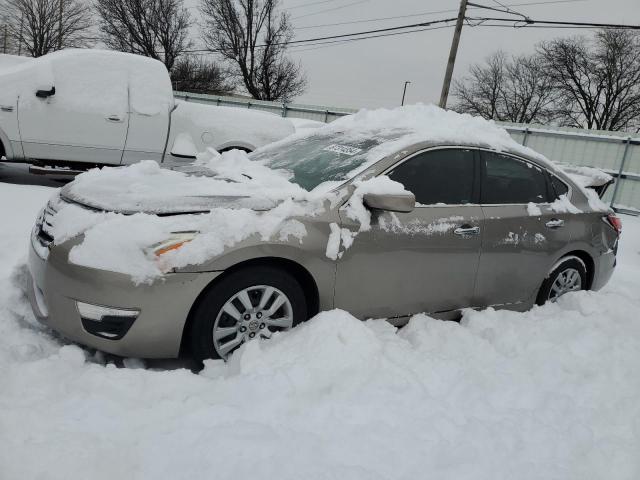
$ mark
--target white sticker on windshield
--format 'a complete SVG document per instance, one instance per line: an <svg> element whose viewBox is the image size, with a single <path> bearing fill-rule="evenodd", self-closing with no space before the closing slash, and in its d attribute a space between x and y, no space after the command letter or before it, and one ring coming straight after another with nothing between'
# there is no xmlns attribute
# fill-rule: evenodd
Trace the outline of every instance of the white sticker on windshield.
<svg viewBox="0 0 640 480"><path fill-rule="evenodd" d="M360 152L361 149L354 147L343 145L331 144L323 149L323 150L352 156Z"/></svg>

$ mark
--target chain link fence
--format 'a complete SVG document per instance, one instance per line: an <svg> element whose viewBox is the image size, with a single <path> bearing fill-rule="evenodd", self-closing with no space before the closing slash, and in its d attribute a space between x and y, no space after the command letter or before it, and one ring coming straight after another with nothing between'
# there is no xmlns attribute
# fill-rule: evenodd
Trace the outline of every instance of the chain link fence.
<svg viewBox="0 0 640 480"><path fill-rule="evenodd" d="M621 212L640 214L640 136L619 132L611 132L519 124L501 123L515 140L535 150L553 160L565 164L598 168L610 174L616 178L615 186L607 191L604 200ZM355 113L356 109L261 101L247 98L175 92L175 97L185 101L266 111L285 117L313 120L328 123L342 116Z"/></svg>

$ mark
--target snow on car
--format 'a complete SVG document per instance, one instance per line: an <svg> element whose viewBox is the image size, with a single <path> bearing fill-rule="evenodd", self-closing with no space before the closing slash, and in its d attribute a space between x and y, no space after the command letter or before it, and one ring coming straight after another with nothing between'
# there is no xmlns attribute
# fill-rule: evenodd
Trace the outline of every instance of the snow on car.
<svg viewBox="0 0 640 480"><path fill-rule="evenodd" d="M421 105L390 110L364 111L310 132L298 134L247 155L242 151L204 153L192 166L169 171L150 161L127 167L85 172L52 199L37 220L31 239L29 294L36 317L71 339L119 355L146 357L176 357L187 347L196 359L227 357L244 342L290 329L322 310L342 308L359 318L392 317L395 324L402 324L413 314L423 312L443 318L455 318L461 309L494 307L525 310L573 291L603 288L614 271L621 222L595 194L573 180L549 160L512 140L506 131L482 119Z"/></svg>
<svg viewBox="0 0 640 480"><path fill-rule="evenodd" d="M113 51L69 49L0 69L0 155L11 161L22 161L55 166L65 165L80 168L90 165L126 165L142 160L154 160L163 164L182 163L192 160L197 152L209 148L224 150L235 148L250 151L292 134L295 130L289 120L262 112L244 111L175 101L168 72L161 62L146 57Z"/></svg>

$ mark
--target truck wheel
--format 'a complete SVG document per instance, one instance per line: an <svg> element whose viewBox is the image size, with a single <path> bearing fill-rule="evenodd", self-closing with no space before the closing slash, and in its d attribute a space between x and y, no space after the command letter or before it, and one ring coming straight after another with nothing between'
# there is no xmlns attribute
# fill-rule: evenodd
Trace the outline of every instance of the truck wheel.
<svg viewBox="0 0 640 480"><path fill-rule="evenodd" d="M227 358L240 346L247 341L270 338L275 332L288 330L308 319L307 307L303 289L294 277L284 270L269 266L254 266L235 271L224 277L210 289L196 307L189 334L191 352L195 360Z"/></svg>
<svg viewBox="0 0 640 480"><path fill-rule="evenodd" d="M245 147L235 146L229 146L231 147L227 147L220 150L220 153L223 153L232 150L239 150L243 151L247 153L251 153L253 151L250 149Z"/></svg>

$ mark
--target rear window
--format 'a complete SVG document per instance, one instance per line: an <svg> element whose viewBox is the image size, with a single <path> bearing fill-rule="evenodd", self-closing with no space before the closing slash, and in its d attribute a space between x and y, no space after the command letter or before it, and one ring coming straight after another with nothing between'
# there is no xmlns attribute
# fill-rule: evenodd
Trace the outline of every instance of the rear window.
<svg viewBox="0 0 640 480"><path fill-rule="evenodd" d="M537 203L544 203L548 201L547 184L544 171L539 167L506 155L488 152L483 152L484 171L481 190L482 204L526 204L530 202Z"/></svg>
<svg viewBox="0 0 640 480"><path fill-rule="evenodd" d="M568 193L568 186L557 177L553 175L550 175L553 191L555 198L559 198L559 197Z"/></svg>

